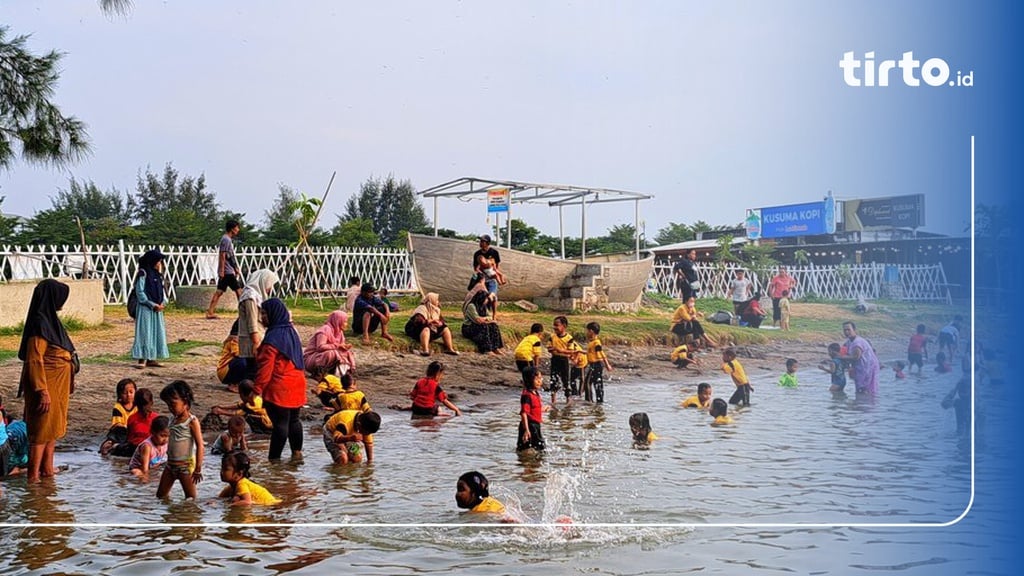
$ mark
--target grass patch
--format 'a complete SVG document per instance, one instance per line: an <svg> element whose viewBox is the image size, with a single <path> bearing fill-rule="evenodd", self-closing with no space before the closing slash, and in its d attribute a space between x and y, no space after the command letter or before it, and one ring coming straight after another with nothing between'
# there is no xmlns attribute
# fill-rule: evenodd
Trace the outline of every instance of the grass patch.
<svg viewBox="0 0 1024 576"><path fill-rule="evenodd" d="M17 358L17 350L0 350L0 363L5 362L10 359Z"/></svg>

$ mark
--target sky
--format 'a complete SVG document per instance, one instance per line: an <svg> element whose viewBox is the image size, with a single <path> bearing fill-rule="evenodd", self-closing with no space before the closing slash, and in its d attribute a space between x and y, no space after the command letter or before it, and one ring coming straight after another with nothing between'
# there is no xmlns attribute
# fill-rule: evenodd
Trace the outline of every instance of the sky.
<svg viewBox="0 0 1024 576"><path fill-rule="evenodd" d="M172 163L181 174L204 174L223 209L245 213L248 221L260 223L283 184L314 197L322 194L333 172L338 173L325 207L323 225L333 226L345 203L368 178L392 174L421 190L464 176L622 189L654 195L640 206L641 228L649 239L670 223L739 224L746 209L816 201L830 191L839 199L926 194L925 231L962 235L970 222L970 137L977 133L992 82L985 76L998 35L970 42L962 31L1000 21L996 9L973 13L960 4L861 2L839 5L814 2L419 2L345 3L323 0L304 2L138 2L127 17L105 17L94 1L2 2L0 16L10 35L29 34L32 50L65 52L55 98L63 111L87 123L94 152L83 161L60 170L18 162L0 176L4 212L27 216L47 207L71 177L124 191L134 190L137 174ZM919 58L943 57L952 72L973 70L974 87L909 87L896 80L889 87L848 87L838 63L846 51L896 59L910 49ZM489 225L484 201L439 203L438 225L465 233L483 233ZM589 236L634 221L633 204L604 204L586 210ZM543 205L516 209L516 215L549 235L558 233L558 211ZM580 234L580 209L565 209L566 234Z"/></svg>

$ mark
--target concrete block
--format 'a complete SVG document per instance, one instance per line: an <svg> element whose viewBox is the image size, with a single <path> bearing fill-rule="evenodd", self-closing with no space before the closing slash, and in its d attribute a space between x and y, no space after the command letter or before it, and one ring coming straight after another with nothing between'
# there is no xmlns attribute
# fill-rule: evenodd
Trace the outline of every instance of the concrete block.
<svg viewBox="0 0 1024 576"><path fill-rule="evenodd" d="M182 308L186 308L206 310L213 294L216 290L216 287L212 285L191 285L189 286L179 286L175 287L175 306ZM230 289L223 294L218 303L216 310L221 311L237 312L238 308L237 296Z"/></svg>
<svg viewBox="0 0 1024 576"><path fill-rule="evenodd" d="M69 285L70 290L68 300L59 314L61 318L73 318L87 325L97 325L103 323L104 290L103 281L99 279L79 280L68 278L58 278L58 280ZM0 327L11 327L24 323L33 292L39 281L13 281L8 283L0 284Z"/></svg>

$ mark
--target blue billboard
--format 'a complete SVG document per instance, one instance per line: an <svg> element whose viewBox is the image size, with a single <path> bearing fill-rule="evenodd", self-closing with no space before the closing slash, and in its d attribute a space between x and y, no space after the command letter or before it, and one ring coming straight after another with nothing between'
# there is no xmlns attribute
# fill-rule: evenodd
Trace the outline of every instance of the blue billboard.
<svg viewBox="0 0 1024 576"><path fill-rule="evenodd" d="M748 235L751 239L758 238L778 238L809 235L828 234L835 232L835 217L834 200L827 197L824 201L763 208L752 211L747 221ZM753 219L759 215L759 235L751 236Z"/></svg>

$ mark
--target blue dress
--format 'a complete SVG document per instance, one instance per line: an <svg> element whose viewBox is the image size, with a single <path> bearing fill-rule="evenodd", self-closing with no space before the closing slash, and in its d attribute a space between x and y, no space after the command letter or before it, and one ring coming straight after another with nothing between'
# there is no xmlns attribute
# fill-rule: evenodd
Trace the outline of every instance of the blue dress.
<svg viewBox="0 0 1024 576"><path fill-rule="evenodd" d="M131 353L133 358L137 360L151 360L170 357L166 337L164 313L153 309L154 304L148 297L145 291L145 277L141 274L136 280L134 288L138 299L138 309L135 324L135 337Z"/></svg>

